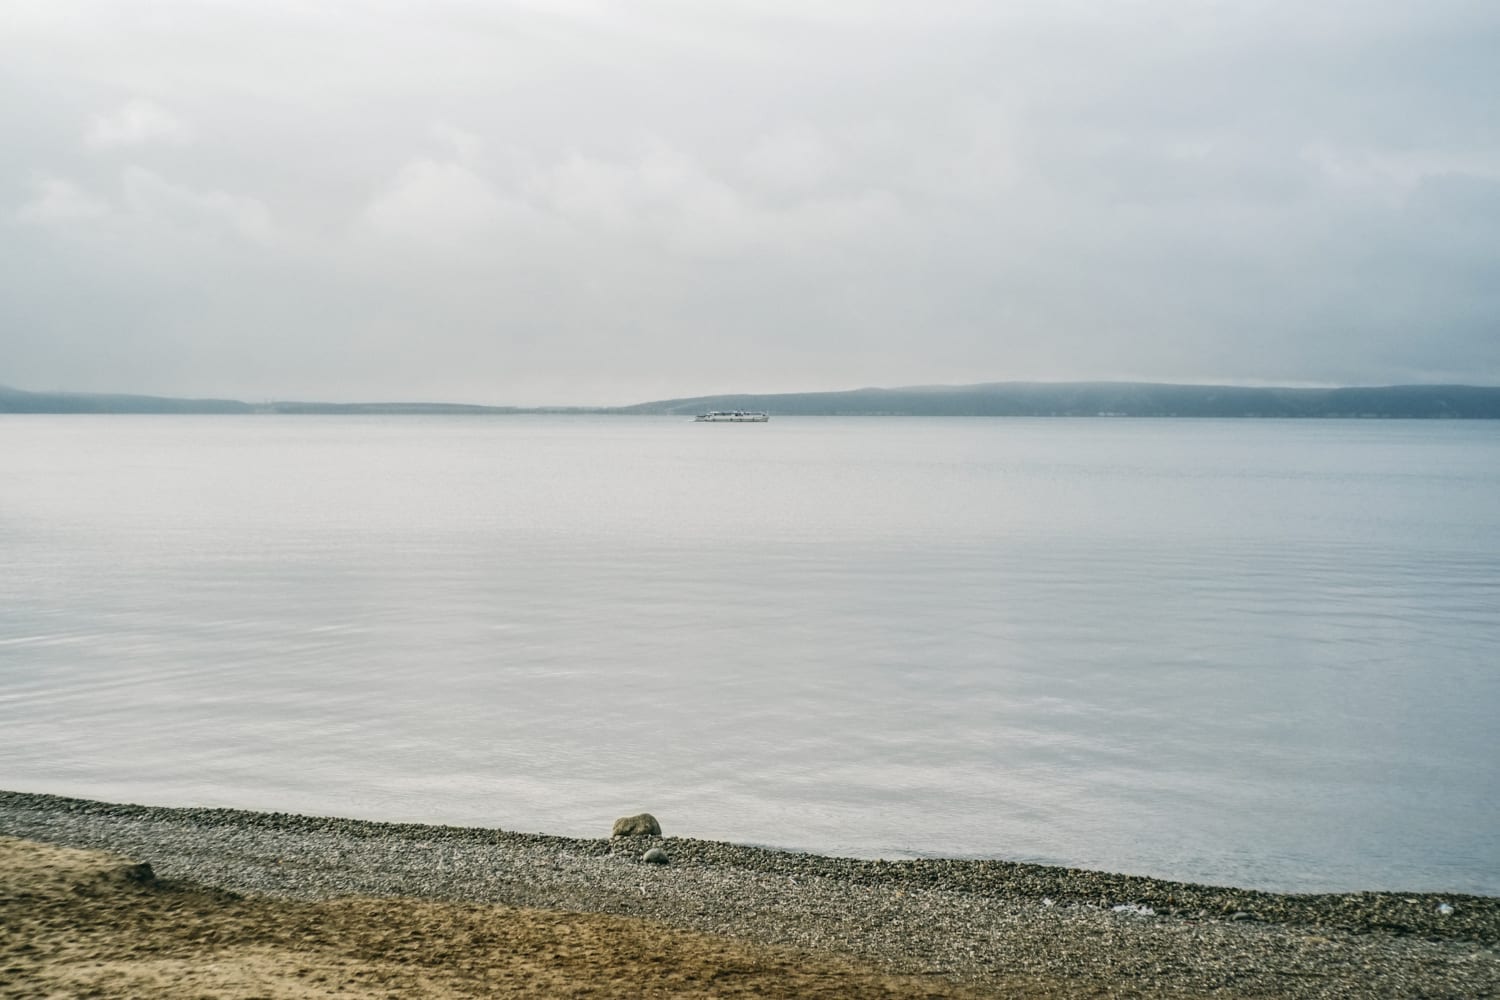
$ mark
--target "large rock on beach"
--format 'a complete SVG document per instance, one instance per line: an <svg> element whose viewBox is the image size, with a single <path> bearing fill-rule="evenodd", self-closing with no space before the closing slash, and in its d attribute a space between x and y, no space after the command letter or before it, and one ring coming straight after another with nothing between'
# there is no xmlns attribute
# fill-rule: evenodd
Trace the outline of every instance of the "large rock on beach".
<svg viewBox="0 0 1500 1000"><path fill-rule="evenodd" d="M655 817L647 812L638 815L619 818L614 822L611 837L629 836L661 836L661 828Z"/></svg>

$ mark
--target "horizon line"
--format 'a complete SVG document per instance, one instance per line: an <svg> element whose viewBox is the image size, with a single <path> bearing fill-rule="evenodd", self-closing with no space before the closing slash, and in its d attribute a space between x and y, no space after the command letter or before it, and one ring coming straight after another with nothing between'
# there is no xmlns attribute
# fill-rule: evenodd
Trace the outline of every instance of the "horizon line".
<svg viewBox="0 0 1500 1000"><path fill-rule="evenodd" d="M1209 389L1253 389L1295 391L1425 388L1500 389L1500 384L1453 382L1383 382L1361 383L1303 382L1239 382L1228 380L1194 382L1130 378L1114 379L1017 379L956 383L923 383L896 385L869 385L840 389L786 390L770 391L740 390L661 397L627 403L599 404L563 403L519 404L420 399L361 399L346 401L304 398L249 398L196 394L170 395L154 392L61 389L31 390L0 383L0 391L30 396L62 396L80 398L115 398L193 403L237 404L250 407L299 406L360 407L443 407L516 411L608 411L727 397L760 397L834 395L870 392L937 391L1009 386L1140 386Z"/></svg>

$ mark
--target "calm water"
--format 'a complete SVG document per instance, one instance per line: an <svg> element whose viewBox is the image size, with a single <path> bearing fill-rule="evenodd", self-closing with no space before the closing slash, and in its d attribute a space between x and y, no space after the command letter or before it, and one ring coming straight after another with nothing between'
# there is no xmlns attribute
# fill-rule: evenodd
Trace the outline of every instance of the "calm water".
<svg viewBox="0 0 1500 1000"><path fill-rule="evenodd" d="M208 804L600 836L616 815L649 808L671 833L868 856L991 855L1274 889L1400 888L1500 893L1500 423L783 418L766 425L697 425L679 418L2 417L0 429L0 787L158 804Z"/></svg>

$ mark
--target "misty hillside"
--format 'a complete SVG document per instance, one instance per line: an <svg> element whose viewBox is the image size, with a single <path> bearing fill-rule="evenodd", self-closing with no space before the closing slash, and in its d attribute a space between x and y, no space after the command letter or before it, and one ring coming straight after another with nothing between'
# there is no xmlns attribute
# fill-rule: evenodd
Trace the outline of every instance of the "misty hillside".
<svg viewBox="0 0 1500 1000"><path fill-rule="evenodd" d="M777 415L1062 416L1333 418L1439 418L1500 419L1500 387L1414 385L1410 386L1323 388L1238 387L1138 383L1017 383L933 387L869 388L848 391L782 394L741 394L658 401L625 408L617 412L687 414L713 409L760 409Z"/></svg>
<svg viewBox="0 0 1500 1000"><path fill-rule="evenodd" d="M0 413L129 413L232 414L253 412L255 408L244 402L220 399L190 399L139 395L60 392L29 392L0 385Z"/></svg>
<svg viewBox="0 0 1500 1000"><path fill-rule="evenodd" d="M410 402L343 403L301 402L275 402L252 404L236 400L216 399L193 399L121 394L103 394L60 392L31 392L0 386L0 413L229 414L269 413L292 414L485 414L518 412L515 408L461 404Z"/></svg>
<svg viewBox="0 0 1500 1000"><path fill-rule="evenodd" d="M1017 383L971 385L874 388L835 392L721 395L655 401L620 408L528 408L441 403L384 402L366 403L277 402L251 404L227 399L189 399L138 395L24 391L0 386L0 413L319 414L463 414L486 415L529 413L694 414L707 410L760 409L775 415L904 416L1069 416L1292 418L1435 418L1500 419L1500 387L1442 385L1330 388L1235 387L1141 383Z"/></svg>

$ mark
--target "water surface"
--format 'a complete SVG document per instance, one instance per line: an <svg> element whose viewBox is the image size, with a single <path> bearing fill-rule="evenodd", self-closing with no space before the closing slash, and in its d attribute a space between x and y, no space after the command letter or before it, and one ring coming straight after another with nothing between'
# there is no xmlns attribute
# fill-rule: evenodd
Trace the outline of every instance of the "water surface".
<svg viewBox="0 0 1500 1000"><path fill-rule="evenodd" d="M0 418L0 787L159 804L220 805L600 836L618 814L651 809L671 833L868 856L992 856L1279 889L1406 888L1500 894L1500 424L1424 422L774 418L768 425L697 425L676 417L10 417Z"/></svg>

